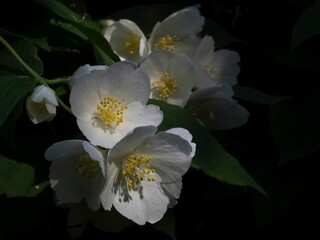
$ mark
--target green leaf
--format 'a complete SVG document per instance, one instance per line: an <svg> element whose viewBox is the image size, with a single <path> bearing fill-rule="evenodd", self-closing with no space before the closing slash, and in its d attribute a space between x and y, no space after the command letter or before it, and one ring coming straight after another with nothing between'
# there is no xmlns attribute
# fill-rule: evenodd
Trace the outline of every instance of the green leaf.
<svg viewBox="0 0 320 240"><path fill-rule="evenodd" d="M0 76L0 110L1 108L0 115L0 126L5 122L9 114L20 99L22 98L29 92L34 88L37 82L35 79L24 76L10 75L6 76Z"/></svg>
<svg viewBox="0 0 320 240"><path fill-rule="evenodd" d="M243 100L255 103L269 105L273 105L281 102L285 100L291 98L288 96L282 96L270 95L253 88L249 87L241 86L237 85L233 87L235 93L234 97Z"/></svg>
<svg viewBox="0 0 320 240"><path fill-rule="evenodd" d="M34 168L27 164L23 163L19 163L15 161L0 155L0 188L5 194L6 192L7 197L19 197L28 195L29 191L33 184L34 178Z"/></svg>
<svg viewBox="0 0 320 240"><path fill-rule="evenodd" d="M170 239L176 240L175 224L175 217L171 210L169 209L168 209L163 218L158 222L152 225L151 226L155 229L164 232L170 236L172 238Z"/></svg>
<svg viewBox="0 0 320 240"><path fill-rule="evenodd" d="M50 52L50 47L49 45L46 37L41 38L37 38L29 37L15 33L14 33L2 28L0 28L0 34L2 34L14 36L24 39L37 46L39 46L38 47Z"/></svg>
<svg viewBox="0 0 320 240"><path fill-rule="evenodd" d="M223 148L207 129L206 129L201 125L184 110L177 106L170 105L162 101L150 100L149 102L152 104L158 105L164 113L164 119L158 129L162 131L168 130L169 128L180 127L188 129L193 136L193 140L197 146L196 154L192 163L193 168L200 169L206 174L219 180L231 184L241 186L249 186L266 195L266 193L262 188L247 172L234 157L224 150Z"/></svg>
<svg viewBox="0 0 320 240"><path fill-rule="evenodd" d="M298 98L290 99L272 107L270 114L272 135L276 144L280 147L280 152L279 163L282 164L298 158L309 156L320 149L320 106L318 103L320 99L318 92L315 89L316 93L308 93L307 95L303 95Z"/></svg>
<svg viewBox="0 0 320 240"><path fill-rule="evenodd" d="M23 60L36 72L40 75L42 75L43 71L43 64L41 60L37 54L38 50L37 49L33 44L26 40L21 40L11 45L14 49ZM25 70L25 69L9 52L5 51L0 51L0 68L2 64L2 66L14 73L21 74L26 73L24 74L29 75L29 72Z"/></svg>
<svg viewBox="0 0 320 240"><path fill-rule="evenodd" d="M312 37L316 36L320 34L320 1L318 0L315 4L306 9L301 15L293 30L291 49L293 50L300 44L306 40Z"/></svg>
<svg viewBox="0 0 320 240"><path fill-rule="evenodd" d="M21 115L23 109L24 101L21 100L23 99L20 99L8 116L5 122L0 128L0 134L1 138L7 142L13 149L14 145L14 137L15 133L16 125Z"/></svg>

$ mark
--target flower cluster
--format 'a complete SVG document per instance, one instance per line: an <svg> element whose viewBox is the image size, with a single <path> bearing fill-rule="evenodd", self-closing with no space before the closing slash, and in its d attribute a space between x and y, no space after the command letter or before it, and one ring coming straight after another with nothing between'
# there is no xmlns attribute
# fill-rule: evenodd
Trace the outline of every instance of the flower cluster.
<svg viewBox="0 0 320 240"><path fill-rule="evenodd" d="M182 177L188 170L196 151L196 144L192 142L192 134L184 128L174 128L158 132L158 127L163 121L163 113L159 107L148 103L148 99L156 99L180 107L196 118L202 125L211 129L230 129L245 124L250 113L233 99L232 86L237 83L240 57L236 52L224 49L215 51L213 38L209 36L200 37L204 22L204 18L197 7L188 7L172 14L154 26L149 38L144 35L142 30L133 22L127 19L115 20L101 32L121 60L109 66L99 65L92 66L88 64L77 69L69 81L71 111L85 139L75 139L58 142L49 147L45 153L45 159L52 161L49 178L59 203L70 203L79 202L84 199L93 211L101 207L106 210L111 210L112 206L124 216L141 225L147 222L154 223L162 218L168 207L172 207L176 204L182 190ZM39 85L27 100L26 105L29 117L35 124L45 121L50 121L54 118L58 104L54 91L47 86Z"/></svg>

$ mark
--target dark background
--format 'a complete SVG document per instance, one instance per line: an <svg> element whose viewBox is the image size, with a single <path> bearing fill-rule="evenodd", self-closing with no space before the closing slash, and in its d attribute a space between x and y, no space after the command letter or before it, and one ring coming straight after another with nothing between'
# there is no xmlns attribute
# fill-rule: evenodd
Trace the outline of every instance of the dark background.
<svg viewBox="0 0 320 240"><path fill-rule="evenodd" d="M239 99L239 103L248 109L251 115L247 124L237 129L220 132L213 132L224 148L237 158L241 164L268 193L270 197L266 197L254 190L230 185L211 178L199 171L192 169L182 178L184 185L179 203L172 211L176 219L175 231L178 240L190 238L205 239L222 239L239 238L254 239L291 238L318 239L320 223L319 216L320 208L318 151L311 155L300 157L279 166L279 155L281 150L275 142L271 129L270 112L273 107ZM215 21L237 40L224 47L238 52L241 56L239 85L252 87L265 93L293 96L297 101L311 95L319 95L319 68L307 68L303 63L309 59L313 51L319 50L319 38L310 39L298 62L293 64L274 53L276 49L287 48L290 44L292 30L304 10L315 2L311 0L243 1L238 0L184 1L173 1L160 2L175 5L178 9L195 4L199 4L202 15ZM46 189L36 200L28 199L7 199L3 196L0 197L1 212L10 209L4 214L0 214L0 223L10 229L9 239L17 239L29 237L36 239L69 239L66 229L67 210L55 207L51 189ZM41 7L27 1L6 1L1 7L0 23L3 27L13 31L37 24L48 17ZM88 54L68 54L57 51L52 53L38 52L45 65L44 75L48 77L71 75L78 66L88 63L94 64L94 57ZM89 224L80 239L126 239L130 237L142 239L171 239L166 233L156 230L149 224L143 227L134 225L119 233L107 233L99 230ZM100 19L121 10L143 4L152 4L144 1L114 2L85 0L76 4L74 10L83 14L88 13L92 19ZM30 158L35 153L41 159L41 154L49 145L51 140L46 139L46 132L51 134L50 125L35 126L22 120L17 124L17 146L23 145L27 139L39 138L43 140L36 150L29 151ZM75 120L58 115L53 125L56 129L56 139L68 138L76 134L77 128L66 129L66 124ZM36 167L38 179L45 179L48 173L48 164L30 160ZM27 156L3 145L1 150L19 159ZM57 46L66 39L59 39L54 42ZM31 224L34 218L29 218L33 213L38 222ZM70 7L74 1L63 1ZM60 61L63 54L65 61Z"/></svg>

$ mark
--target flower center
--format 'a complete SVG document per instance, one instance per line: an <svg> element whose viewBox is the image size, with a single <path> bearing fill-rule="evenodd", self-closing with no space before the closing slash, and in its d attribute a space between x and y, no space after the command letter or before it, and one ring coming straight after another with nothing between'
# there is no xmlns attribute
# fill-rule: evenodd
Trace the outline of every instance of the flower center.
<svg viewBox="0 0 320 240"><path fill-rule="evenodd" d="M132 55L137 54L139 51L140 42L140 38L138 36L134 35L130 35L126 36L124 41L123 46L124 51Z"/></svg>
<svg viewBox="0 0 320 240"><path fill-rule="evenodd" d="M202 66L204 67L204 69L208 72L210 76L214 78L217 72L217 70L214 66L206 64Z"/></svg>
<svg viewBox="0 0 320 240"><path fill-rule="evenodd" d="M103 99L96 107L96 111L93 117L94 122L93 123L96 127L100 127L101 128L105 131L107 130L112 131L123 122L123 116L124 112L127 108L127 106L123 105L124 99L120 100L110 97L106 97L108 98L103 98Z"/></svg>
<svg viewBox="0 0 320 240"><path fill-rule="evenodd" d="M43 98L43 100L39 102L38 103L39 108L43 110L46 109L46 102Z"/></svg>
<svg viewBox="0 0 320 240"><path fill-rule="evenodd" d="M88 154L83 154L73 161L73 165L72 167L75 172L78 173L83 180L88 183L95 177L99 169L99 165L97 161L92 160Z"/></svg>
<svg viewBox="0 0 320 240"><path fill-rule="evenodd" d="M173 79L169 73L165 73L161 78L157 80L152 83L152 90L155 97L161 99L166 99L172 94L176 91L177 86L177 82Z"/></svg>
<svg viewBox="0 0 320 240"><path fill-rule="evenodd" d="M151 160L151 156L149 155L132 154L124 160L124 162L122 166L122 175L127 179L127 183L129 188L129 190L136 190L136 186L140 184L143 180L151 181L155 181L155 178L151 174L155 173L155 169L151 168L150 164Z"/></svg>
<svg viewBox="0 0 320 240"><path fill-rule="evenodd" d="M176 52L176 48L181 44L180 38L174 35L168 35L161 37L156 41L155 46L156 50L165 50L173 52Z"/></svg>

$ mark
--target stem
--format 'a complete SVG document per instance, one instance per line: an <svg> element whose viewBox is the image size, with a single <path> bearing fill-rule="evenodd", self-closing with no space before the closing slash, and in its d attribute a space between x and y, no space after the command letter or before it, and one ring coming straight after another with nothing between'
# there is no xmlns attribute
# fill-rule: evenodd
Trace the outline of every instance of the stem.
<svg viewBox="0 0 320 240"><path fill-rule="evenodd" d="M49 84L68 84L70 80L70 77L68 77L64 78L50 79L45 79L46 83Z"/></svg>
<svg viewBox="0 0 320 240"><path fill-rule="evenodd" d="M1 35L0 37L0 41L6 48L16 59L37 81L41 84L45 85L45 86L49 87L47 83L49 81L42 77L31 68L29 66L19 55L11 46ZM73 114L70 108L55 94L56 97L58 102L65 110L73 115ZM51 80L57 82L58 79L54 80Z"/></svg>
<svg viewBox="0 0 320 240"><path fill-rule="evenodd" d="M33 77L41 83L45 83L44 79L37 73L24 62L24 61L11 46L5 39L0 36L0 41L8 50L16 59Z"/></svg>

